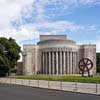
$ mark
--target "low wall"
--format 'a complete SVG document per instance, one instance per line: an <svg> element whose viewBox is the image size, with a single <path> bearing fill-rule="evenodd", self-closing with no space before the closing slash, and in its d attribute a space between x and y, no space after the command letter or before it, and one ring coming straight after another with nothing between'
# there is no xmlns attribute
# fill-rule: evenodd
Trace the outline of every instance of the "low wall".
<svg viewBox="0 0 100 100"><path fill-rule="evenodd" d="M53 89L66 91L77 92L84 93L95 94L100 95L100 84L97 84L93 83L95 84L91 83L84 83L70 82L55 81L38 80L34 80L22 79L6 78L0 78L0 83L3 84L10 84L21 85L26 86L37 87L44 88Z"/></svg>

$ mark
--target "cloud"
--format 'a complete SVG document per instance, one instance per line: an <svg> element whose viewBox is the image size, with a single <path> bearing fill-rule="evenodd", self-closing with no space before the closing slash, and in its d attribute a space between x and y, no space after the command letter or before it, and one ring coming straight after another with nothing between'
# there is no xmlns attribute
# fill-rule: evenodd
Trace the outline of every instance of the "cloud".
<svg viewBox="0 0 100 100"><path fill-rule="evenodd" d="M28 26L21 26L19 30L13 29L6 30L6 32L0 33L0 36L3 36L8 38L11 37L17 40L18 41L26 40L27 38L27 40L32 39L33 39L35 34L35 38L39 38L36 36L38 36L38 32L33 28L31 28L31 26L26 27Z"/></svg>
<svg viewBox="0 0 100 100"><path fill-rule="evenodd" d="M60 21L52 21L51 16L55 16L55 18L58 14L60 15L64 14L66 10L66 13L69 13L73 8L83 6L88 7L98 5L100 4L99 0L70 0L70 3L69 0L0 0L0 36L11 37L12 37L18 41L20 43L28 43L33 42L34 38L37 42L40 34L68 34L66 33L78 34L87 32L89 34L93 34L98 31L98 27L94 25L83 25L72 22L65 20L67 21L58 20Z"/></svg>
<svg viewBox="0 0 100 100"><path fill-rule="evenodd" d="M91 6L100 5L100 0L79 0L79 3L82 5L87 6Z"/></svg>
<svg viewBox="0 0 100 100"><path fill-rule="evenodd" d="M8 29L12 27L12 22L16 23L16 26L17 24L20 28L20 25L25 24L25 20L24 19L30 18L27 20L31 19L29 20L34 19L31 21L35 20L35 22L41 22L39 21L43 22L49 18L49 20L51 16L48 15L46 9L49 8L49 15L51 11L52 12L51 15L55 17L58 12L60 16L65 10L67 14L68 11L69 13L69 9L80 6L81 5L93 5L100 4L100 0L70 0L70 3L69 0L0 0L0 30L5 30L7 27Z"/></svg>
<svg viewBox="0 0 100 100"><path fill-rule="evenodd" d="M30 20L28 19L33 20L30 22L43 22L49 20L51 20L51 16L52 17L60 16L65 13L68 14L72 13L73 9L79 7L84 6L82 7L87 7L94 6L98 4L100 4L99 0L70 0L70 3L69 0L30 0L30 2L25 1L25 3L18 8L22 8L17 12L21 13L19 14L16 13L16 14L12 20L13 21L15 21L17 25L18 24L25 24L25 20L27 24L27 20ZM22 4L24 0L22 0L22 3L20 4ZM15 3L16 5L16 2ZM19 15L21 16L18 16Z"/></svg>
<svg viewBox="0 0 100 100"><path fill-rule="evenodd" d="M97 40L96 43L96 47L98 48L96 48L98 53L99 51L100 53L100 40Z"/></svg>
<svg viewBox="0 0 100 100"><path fill-rule="evenodd" d="M50 22L46 21L48 22L40 23L42 22L38 23L28 24L22 25L17 29L13 28L6 30L5 31L5 32L0 33L1 36L10 37L12 37L19 41L21 41L22 39L22 41L26 40L39 39L39 34L63 34L70 33L79 34L85 31L89 33L88 34L90 33L92 36L92 32L96 31L98 30L97 26L93 25L80 25L79 23L79 25L72 22L66 21L62 21Z"/></svg>
<svg viewBox="0 0 100 100"><path fill-rule="evenodd" d="M56 21L48 22L47 20L47 22L35 24L31 24L31 26L35 27L35 29L41 31L42 30L44 32L48 32L52 31L55 32L53 31L57 32L54 34L60 34L58 33L62 34L61 33L69 32L73 33L77 33L77 34L84 31L88 31L86 32L93 34L90 32L93 32L98 31L100 27L99 27L95 25L89 24L91 25L86 25L76 24L72 22L68 21Z"/></svg>
<svg viewBox="0 0 100 100"><path fill-rule="evenodd" d="M6 28L10 28L11 26L11 20L17 17L18 18L20 18L22 9L27 6L32 4L33 0L0 0L0 30L5 30Z"/></svg>

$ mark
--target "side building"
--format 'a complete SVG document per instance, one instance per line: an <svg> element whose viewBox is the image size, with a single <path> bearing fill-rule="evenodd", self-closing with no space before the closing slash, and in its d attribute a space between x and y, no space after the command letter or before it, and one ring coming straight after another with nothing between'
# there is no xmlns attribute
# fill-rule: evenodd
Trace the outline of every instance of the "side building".
<svg viewBox="0 0 100 100"><path fill-rule="evenodd" d="M91 59L93 63L93 67L91 71L89 73L93 75L96 74L96 45L92 44L77 45L75 41L67 39L66 36L67 35L40 35L40 41L36 44L38 45L24 45L23 48L23 74L27 75L40 74L54 74L58 75L75 74L79 74L80 72L78 66L79 61L83 58L87 58Z"/></svg>

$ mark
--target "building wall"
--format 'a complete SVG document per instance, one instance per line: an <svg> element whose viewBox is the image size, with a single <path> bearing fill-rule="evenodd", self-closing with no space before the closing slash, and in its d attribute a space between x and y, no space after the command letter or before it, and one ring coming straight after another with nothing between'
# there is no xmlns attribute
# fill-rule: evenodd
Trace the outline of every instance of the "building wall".
<svg viewBox="0 0 100 100"><path fill-rule="evenodd" d="M79 48L78 54L79 52L78 56L79 55L78 63L80 59L85 58L89 58L93 63L93 67L91 71L90 69L90 74L96 74L96 45L90 44L86 44L88 45L80 45Z"/></svg>
<svg viewBox="0 0 100 100"><path fill-rule="evenodd" d="M22 75L23 73L23 62L18 62L16 66L16 70L17 70L16 74L18 75Z"/></svg>
<svg viewBox="0 0 100 100"><path fill-rule="evenodd" d="M24 45L23 50L23 63L24 67L23 72L24 74L29 75L36 74L37 70L38 70L37 65L38 64L37 61L38 50L38 46L34 45Z"/></svg>

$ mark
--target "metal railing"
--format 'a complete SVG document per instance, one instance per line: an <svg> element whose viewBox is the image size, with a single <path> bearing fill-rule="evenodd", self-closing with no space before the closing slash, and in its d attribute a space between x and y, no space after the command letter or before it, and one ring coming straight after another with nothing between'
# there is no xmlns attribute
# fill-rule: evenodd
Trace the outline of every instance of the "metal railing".
<svg viewBox="0 0 100 100"><path fill-rule="evenodd" d="M28 86L32 87L45 88L59 90L67 91L76 92L84 93L95 94L100 95L100 84L94 83L85 83L71 82L56 81L39 80L23 79L9 78L0 78L0 85L3 86Z"/></svg>

